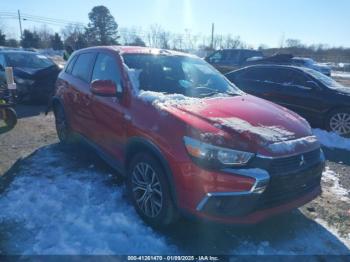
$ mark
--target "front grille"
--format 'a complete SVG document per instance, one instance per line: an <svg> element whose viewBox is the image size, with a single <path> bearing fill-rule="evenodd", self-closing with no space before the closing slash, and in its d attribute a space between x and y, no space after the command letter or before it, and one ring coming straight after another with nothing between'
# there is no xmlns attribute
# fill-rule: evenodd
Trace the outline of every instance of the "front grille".
<svg viewBox="0 0 350 262"><path fill-rule="evenodd" d="M319 187L321 182L321 177L323 169L323 164L318 163L313 166L303 171L295 173L291 173L286 175L275 175L270 177L270 181L268 186L266 190L262 195L260 201L259 209L264 209L269 208L285 203L294 199L299 198L308 193Z"/></svg>
<svg viewBox="0 0 350 262"><path fill-rule="evenodd" d="M302 154L294 156L282 158L274 159L271 163L269 168L269 172L272 176L276 174L287 174L292 172L295 173L295 171L305 169L319 162L320 160L320 149L319 149L312 151Z"/></svg>

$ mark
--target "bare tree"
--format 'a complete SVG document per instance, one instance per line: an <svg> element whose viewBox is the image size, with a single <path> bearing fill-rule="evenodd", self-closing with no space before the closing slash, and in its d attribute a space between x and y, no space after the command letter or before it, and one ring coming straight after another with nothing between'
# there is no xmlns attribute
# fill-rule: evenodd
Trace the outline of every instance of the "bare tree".
<svg viewBox="0 0 350 262"><path fill-rule="evenodd" d="M170 47L170 39L171 35L170 32L164 30L160 25L156 24L152 25L151 25L147 34L147 36L148 46L153 47L167 49L171 48Z"/></svg>
<svg viewBox="0 0 350 262"><path fill-rule="evenodd" d="M76 24L69 24L63 29L62 29L61 33L62 33L65 45L67 45L71 46L75 50L86 47L88 44L86 38L85 29L82 25Z"/></svg>
<svg viewBox="0 0 350 262"><path fill-rule="evenodd" d="M46 25L44 25L39 28L34 29L35 33L36 32L40 39L40 48L44 48L44 49L52 47L51 46L51 40L53 36L53 32L51 28L50 28Z"/></svg>

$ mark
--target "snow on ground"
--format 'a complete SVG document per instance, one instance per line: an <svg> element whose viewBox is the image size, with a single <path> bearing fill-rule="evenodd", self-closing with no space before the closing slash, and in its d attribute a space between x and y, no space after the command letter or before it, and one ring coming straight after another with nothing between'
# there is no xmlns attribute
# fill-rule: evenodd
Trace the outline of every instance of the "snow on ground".
<svg viewBox="0 0 350 262"><path fill-rule="evenodd" d="M332 77L346 78L350 78L350 72L334 71L332 71Z"/></svg>
<svg viewBox="0 0 350 262"><path fill-rule="evenodd" d="M340 149L349 150L350 152L350 138L346 138L339 135L333 132L328 132L324 130L318 129L313 129L314 136L315 135L316 135L321 144L326 147L332 148L336 148Z"/></svg>
<svg viewBox="0 0 350 262"><path fill-rule="evenodd" d="M18 168L13 171L16 175L8 187L0 196L0 251L9 254L162 254L201 254L205 253L220 254L350 254L350 239L341 239L336 232L307 218L298 211L268 221L251 229L222 226L189 222L182 222L167 231L161 232L155 231L143 223L125 197L123 187L114 183L113 177L93 163L84 159L84 155L88 155L95 159L91 152L84 150L75 153L69 149L62 149L58 144L41 149L20 163Z"/></svg>
<svg viewBox="0 0 350 262"><path fill-rule="evenodd" d="M11 227L17 228L16 232L8 236L9 240L7 248L13 252L25 254L74 254L78 253L87 254L129 254L172 253L176 251L163 237L156 233L142 222L129 204L123 198L123 189L109 184L109 176L94 172L88 165L85 169L69 169L64 166L70 160L61 153L50 150L40 150L27 164L23 165L5 194L0 197L0 218L1 230L7 223Z"/></svg>
<svg viewBox="0 0 350 262"><path fill-rule="evenodd" d="M331 192L338 196L339 196L340 199L344 201L350 201L350 198L348 197L350 193L349 190L346 189L341 186L339 182L339 175L334 172L327 167L325 171L326 172L323 172L322 180L326 182L330 182L332 185L330 188Z"/></svg>

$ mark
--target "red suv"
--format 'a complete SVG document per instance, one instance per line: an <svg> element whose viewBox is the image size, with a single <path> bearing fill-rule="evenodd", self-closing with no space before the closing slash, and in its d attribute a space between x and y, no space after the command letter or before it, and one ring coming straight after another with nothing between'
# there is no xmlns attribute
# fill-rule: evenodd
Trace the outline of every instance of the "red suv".
<svg viewBox="0 0 350 262"><path fill-rule="evenodd" d="M64 143L73 142L77 136L93 147L102 158L126 178L128 193L139 215L148 223L154 226L165 226L175 221L179 214L185 214L208 220L224 223L248 224L256 223L269 216L301 206L321 194L320 181L325 162L323 153L307 122L296 114L275 104L242 92L202 59L184 53L139 47L110 47L87 48L74 52L57 80L53 106L59 139Z"/></svg>

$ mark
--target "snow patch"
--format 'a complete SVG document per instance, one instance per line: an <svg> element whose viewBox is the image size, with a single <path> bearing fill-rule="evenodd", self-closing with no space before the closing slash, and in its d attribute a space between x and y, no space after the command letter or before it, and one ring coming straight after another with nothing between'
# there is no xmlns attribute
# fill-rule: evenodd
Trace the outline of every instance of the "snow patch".
<svg viewBox="0 0 350 262"><path fill-rule="evenodd" d="M340 185L339 176L338 174L333 171L328 168L330 167L326 167L326 169L323 173L322 176L322 180L325 182L331 183L332 185L330 188L331 192L338 196L339 196L342 201L350 201L349 194L349 190L348 190L344 188Z"/></svg>
<svg viewBox="0 0 350 262"><path fill-rule="evenodd" d="M339 135L333 132L329 132L319 129L313 129L313 132L314 134L318 139L321 144L326 147L332 148L336 148L340 149L349 150L350 152L350 138L346 138Z"/></svg>
<svg viewBox="0 0 350 262"><path fill-rule="evenodd" d="M126 200L124 196L124 189L112 184L110 176L96 172L92 169L80 169L63 167L72 165L72 160L62 153L46 149L39 151L22 167L5 193L0 196L0 221L1 229L4 230L4 225L12 225L20 229L10 233L6 242L11 253L24 254L154 254L163 253L167 254L176 252L176 248L168 244L165 239L143 223L132 207Z"/></svg>
<svg viewBox="0 0 350 262"><path fill-rule="evenodd" d="M332 73L332 77L346 78L350 78L350 72L334 71Z"/></svg>
<svg viewBox="0 0 350 262"><path fill-rule="evenodd" d="M234 130L240 133L244 133L247 132L252 133L260 137L265 140L275 142L286 141L294 138L295 134L289 131L277 126L262 126L264 125L254 126L248 122L242 119L232 117L230 118L211 118L211 120L219 122L220 125L225 126Z"/></svg>

